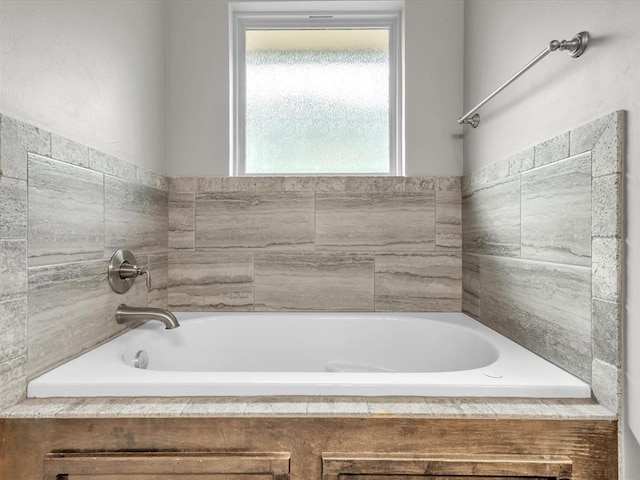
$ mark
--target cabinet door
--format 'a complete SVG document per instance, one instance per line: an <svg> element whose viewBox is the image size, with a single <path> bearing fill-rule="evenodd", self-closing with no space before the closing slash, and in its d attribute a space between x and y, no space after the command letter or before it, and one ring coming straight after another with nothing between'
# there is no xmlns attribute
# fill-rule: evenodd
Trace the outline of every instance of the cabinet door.
<svg viewBox="0 0 640 480"><path fill-rule="evenodd" d="M289 480L289 453L204 453L182 452L108 452L84 453L53 453L48 455L44 463L44 480L167 480L180 478L186 480Z"/></svg>
<svg viewBox="0 0 640 480"><path fill-rule="evenodd" d="M568 457L560 456L494 455L436 455L414 454L378 454L325 453L322 457L323 480L458 480L462 477L471 480L504 480L518 478L530 480L571 480L572 462Z"/></svg>

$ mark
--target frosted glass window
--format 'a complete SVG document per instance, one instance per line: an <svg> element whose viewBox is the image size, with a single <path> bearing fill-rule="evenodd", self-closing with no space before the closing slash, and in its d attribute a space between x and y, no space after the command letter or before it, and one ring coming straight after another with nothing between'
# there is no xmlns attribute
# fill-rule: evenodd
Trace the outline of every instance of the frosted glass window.
<svg viewBox="0 0 640 480"><path fill-rule="evenodd" d="M384 28L366 29L246 29L245 34L244 174L390 174L390 83L389 30Z"/></svg>

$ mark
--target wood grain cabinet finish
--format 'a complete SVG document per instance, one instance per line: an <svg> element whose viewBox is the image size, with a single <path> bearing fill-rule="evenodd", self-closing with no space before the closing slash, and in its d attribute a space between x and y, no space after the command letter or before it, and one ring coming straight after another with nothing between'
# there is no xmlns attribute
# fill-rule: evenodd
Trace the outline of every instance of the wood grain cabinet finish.
<svg viewBox="0 0 640 480"><path fill-rule="evenodd" d="M516 479L539 480L571 480L572 462L567 456L527 455L435 455L413 454L363 454L325 453L322 458L323 468L322 480L458 480L464 479L473 480L512 480Z"/></svg>
<svg viewBox="0 0 640 480"><path fill-rule="evenodd" d="M79 453L49 453L44 461L44 480L170 480L174 479L195 480L289 480L289 453L211 453L169 452L111 452Z"/></svg>
<svg viewBox="0 0 640 480"><path fill-rule="evenodd" d="M0 419L0 480L340 480L618 480L617 422L608 420L462 419L433 418L319 417L256 417L124 418L48 418Z"/></svg>

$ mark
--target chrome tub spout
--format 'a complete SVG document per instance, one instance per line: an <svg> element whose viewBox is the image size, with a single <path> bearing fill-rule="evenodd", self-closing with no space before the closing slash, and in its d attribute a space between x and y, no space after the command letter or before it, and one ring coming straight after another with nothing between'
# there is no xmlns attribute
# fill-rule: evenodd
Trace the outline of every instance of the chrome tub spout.
<svg viewBox="0 0 640 480"><path fill-rule="evenodd" d="M122 304L117 308L115 315L117 323L129 325L152 320L157 320L165 324L166 329L172 329L180 326L178 321L172 313L164 309L148 307L133 307Z"/></svg>

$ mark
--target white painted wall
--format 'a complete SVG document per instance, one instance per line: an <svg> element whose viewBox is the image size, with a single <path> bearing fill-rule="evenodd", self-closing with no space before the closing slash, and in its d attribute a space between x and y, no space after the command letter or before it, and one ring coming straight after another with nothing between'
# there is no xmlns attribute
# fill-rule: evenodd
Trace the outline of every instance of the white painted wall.
<svg viewBox="0 0 640 480"><path fill-rule="evenodd" d="M168 144L169 174L175 176L229 175L229 58L228 1L193 0L188 2L171 1L168 5L169 36L168 49L169 93ZM405 117L406 140L405 144L406 174L459 175L462 171L462 151L461 128L454 122L462 110L463 62L463 0L406 0L405 17L406 54L405 89L406 102Z"/></svg>
<svg viewBox="0 0 640 480"><path fill-rule="evenodd" d="M163 1L94 0L86 1L64 0L49 1L19 0L0 0L0 112L64 136L160 173L166 173L166 92L165 7Z"/></svg>
<svg viewBox="0 0 640 480"><path fill-rule="evenodd" d="M482 120L478 129L465 128L464 151L464 168L466 172L509 156L550 137L586 123L604 114L621 109L627 111L626 200L627 215L626 222L627 285L625 342L626 346L626 388L623 455L626 480L640 480L640 216L636 215L640 207L640 140L638 119L640 112L640 2L633 0L594 0L588 1L548 0L472 0L465 3L465 109L471 108L496 88L543 49L550 40L570 38L581 30L588 30L593 38L586 53L576 60L563 53L553 53L480 110Z"/></svg>
<svg viewBox="0 0 640 480"><path fill-rule="evenodd" d="M188 2L169 1L167 5L168 31L168 167L170 176L194 176L229 175L229 170L229 30L228 26L229 10L227 1L193 0Z"/></svg>

